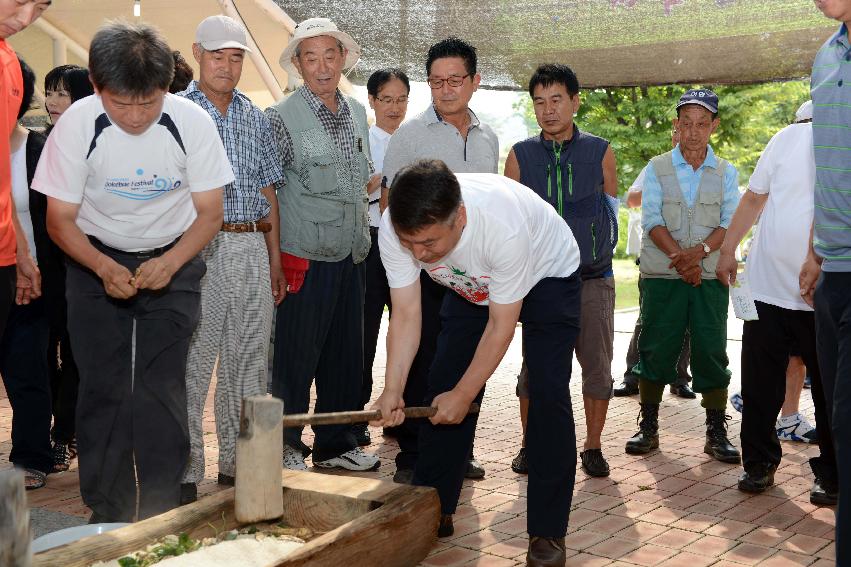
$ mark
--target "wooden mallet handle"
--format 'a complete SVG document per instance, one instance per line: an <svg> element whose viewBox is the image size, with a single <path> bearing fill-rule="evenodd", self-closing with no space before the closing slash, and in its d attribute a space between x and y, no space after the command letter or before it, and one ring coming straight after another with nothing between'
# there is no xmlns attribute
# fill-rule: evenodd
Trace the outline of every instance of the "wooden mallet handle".
<svg viewBox="0 0 851 567"><path fill-rule="evenodd" d="M292 414L283 416L283 427L293 427L309 425L332 425L360 423L382 419L380 410L365 410L361 411L303 414ZM406 419L417 418L426 418L434 416L438 410L434 407L407 407L403 409ZM467 414L477 414L480 408L478 404L472 403Z"/></svg>

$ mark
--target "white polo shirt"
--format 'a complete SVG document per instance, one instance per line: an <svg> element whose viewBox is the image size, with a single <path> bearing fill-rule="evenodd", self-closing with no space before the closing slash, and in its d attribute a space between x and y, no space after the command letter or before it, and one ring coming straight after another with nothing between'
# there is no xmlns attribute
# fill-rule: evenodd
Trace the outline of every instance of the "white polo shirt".
<svg viewBox="0 0 851 567"><path fill-rule="evenodd" d="M161 117L141 135L128 134L109 120L99 96L95 95L79 100L67 110L48 138L33 181L33 188L50 197L80 205L76 223L83 232L114 248L127 251L143 251L163 246L178 238L195 221L196 213L190 193L216 189L234 181L234 174L213 121L201 107L186 99L166 94Z"/></svg>
<svg viewBox="0 0 851 567"><path fill-rule="evenodd" d="M579 268L579 250L569 227L552 207L526 186L500 175L485 173L457 174L467 215L467 224L456 247L438 262L430 264L419 262L400 242L390 219L390 209L385 211L379 233L379 245L390 288L399 288L414 284L423 268L435 282L450 288L472 303L486 306L491 301L500 304L509 304L523 299L538 282L547 277L568 277Z"/></svg>
<svg viewBox="0 0 851 567"><path fill-rule="evenodd" d="M815 169L812 123L789 125L776 134L768 143L761 156L749 181L749 191L768 196L757 227L746 264L746 277L754 299L786 309L808 311L813 311L801 298L798 276L808 250L809 235L814 211Z"/></svg>

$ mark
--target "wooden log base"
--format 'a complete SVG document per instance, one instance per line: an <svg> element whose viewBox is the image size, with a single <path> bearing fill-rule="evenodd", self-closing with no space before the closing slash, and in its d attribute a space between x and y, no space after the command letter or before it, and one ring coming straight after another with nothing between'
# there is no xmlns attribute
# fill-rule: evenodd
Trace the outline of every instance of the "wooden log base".
<svg viewBox="0 0 851 567"><path fill-rule="evenodd" d="M281 521L293 527L306 527L316 532L325 532L279 562L274 567L310 566L315 567L371 567L375 566L404 567L418 564L435 544L439 515L438 493L432 488L409 486L371 479L285 470L282 475L284 511ZM37 554L33 558L33 566L89 567L94 562L115 559L142 548L168 534L188 533L193 538L213 537L218 532L239 527L234 515L234 489L229 489L200 499L196 502L117 530L91 537Z"/></svg>

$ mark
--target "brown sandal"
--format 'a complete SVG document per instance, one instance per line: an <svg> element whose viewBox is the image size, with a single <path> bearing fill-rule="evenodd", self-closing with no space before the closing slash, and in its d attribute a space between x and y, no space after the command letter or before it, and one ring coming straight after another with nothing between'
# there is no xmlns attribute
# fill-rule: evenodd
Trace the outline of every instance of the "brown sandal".
<svg viewBox="0 0 851 567"><path fill-rule="evenodd" d="M25 489L29 491L45 487L47 474L35 469L26 468L23 469L25 482Z"/></svg>

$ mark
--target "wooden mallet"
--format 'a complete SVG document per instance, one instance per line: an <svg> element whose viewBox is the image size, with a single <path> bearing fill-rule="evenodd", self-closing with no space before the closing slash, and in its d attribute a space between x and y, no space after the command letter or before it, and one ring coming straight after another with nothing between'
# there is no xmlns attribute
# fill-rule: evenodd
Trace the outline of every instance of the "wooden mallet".
<svg viewBox="0 0 851 567"><path fill-rule="evenodd" d="M240 523L251 523L279 518L283 515L283 497L281 488L282 466L283 427L288 427L363 423L382 419L380 410L303 414L282 415L284 407L282 400L267 396L254 396L243 400L240 430L236 445L235 516ZM407 419L433 417L437 410L433 407L410 407L403 410ZM479 405L474 403L467 413L474 414L479 412Z"/></svg>

